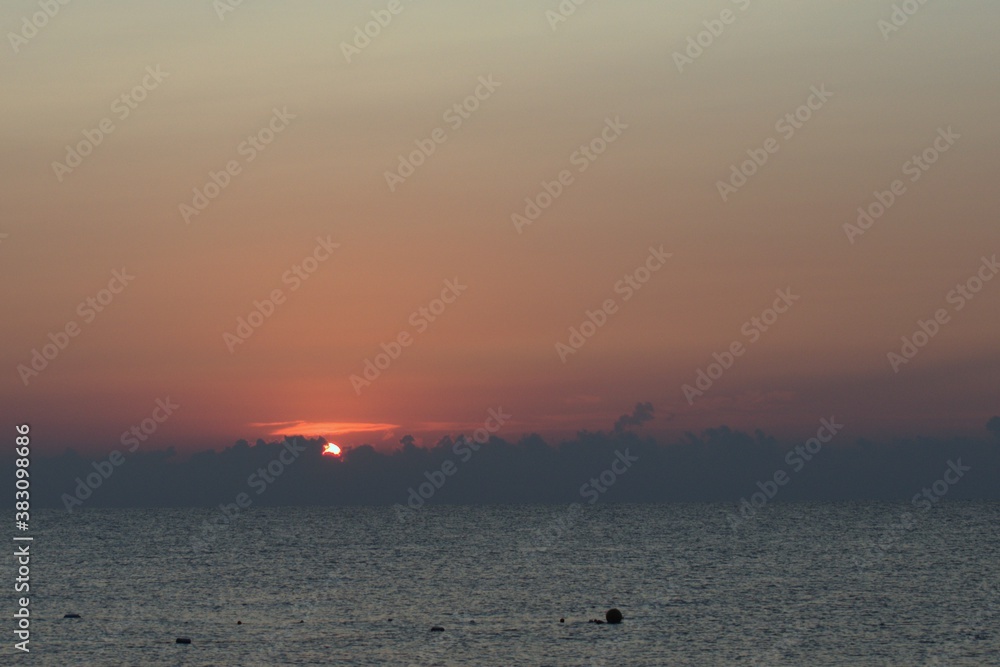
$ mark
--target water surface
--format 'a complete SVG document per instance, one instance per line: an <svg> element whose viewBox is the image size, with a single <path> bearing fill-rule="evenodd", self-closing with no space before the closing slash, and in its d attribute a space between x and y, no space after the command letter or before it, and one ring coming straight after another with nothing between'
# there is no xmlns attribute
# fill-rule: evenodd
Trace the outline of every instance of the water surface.
<svg viewBox="0 0 1000 667"><path fill-rule="evenodd" d="M999 504L954 502L925 511L892 504L771 504L733 530L723 505L597 505L575 513L566 506L428 506L402 521L391 508L264 508L247 510L230 525L207 533L201 524L220 513L206 509L39 511L32 566L32 665L709 665L1000 665ZM590 624L612 606L626 615L622 625ZM178 635L193 638L190 646L176 645ZM79 621L61 618L69 612L81 614Z"/></svg>

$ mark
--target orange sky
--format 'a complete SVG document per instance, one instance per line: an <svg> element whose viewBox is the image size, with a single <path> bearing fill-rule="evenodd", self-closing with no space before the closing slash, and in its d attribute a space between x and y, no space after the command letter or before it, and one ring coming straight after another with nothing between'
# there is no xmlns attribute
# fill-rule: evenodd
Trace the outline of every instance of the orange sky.
<svg viewBox="0 0 1000 667"><path fill-rule="evenodd" d="M928 3L891 32L892 3L795 2L772 0L585 3L563 22L548 14L559 2L246 3L220 16L208 0L70 3L32 32L33 2L8 2L0 10L7 43L0 64L4 101L0 267L5 308L0 396L10 422L31 421L43 447L107 450L167 397L180 406L150 438L156 446L216 447L296 429L354 444L475 429L498 407L512 415L501 434L605 428L638 401L652 401L659 417L648 428L666 435L720 425L797 435L832 413L858 435L975 432L997 411L999 280L985 283L972 300L948 294L1000 250L996 213L1000 139L999 5L989 0ZM887 357L940 308L949 316L937 334L896 372ZM687 401L683 387L736 342L746 348L701 397ZM564 362L556 347L610 298L605 324ZM894 203L859 237L844 229L899 179ZM281 301L243 343L225 337L277 290ZM369 385L350 379L401 335L409 341ZM787 288L800 298L755 338L752 324ZM22 369L67 326L76 332L37 375ZM767 160L723 201L719 185L753 155ZM361 49L354 30L379 17L386 25ZM545 203L546 186L559 195L528 225L526 198ZM101 139L72 169L66 147ZM423 145L412 176L386 177ZM650 278L637 291L622 281L642 266ZM214 175L222 186L210 201L197 199ZM926 150L937 159L925 170L911 161ZM650 247L671 255L650 261Z"/></svg>

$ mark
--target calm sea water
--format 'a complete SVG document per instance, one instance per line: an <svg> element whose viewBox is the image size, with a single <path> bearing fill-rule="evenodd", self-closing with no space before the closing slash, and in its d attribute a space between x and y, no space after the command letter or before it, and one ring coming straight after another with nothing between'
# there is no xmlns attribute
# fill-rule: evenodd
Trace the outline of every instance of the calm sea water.
<svg viewBox="0 0 1000 667"><path fill-rule="evenodd" d="M1000 665L1000 534L1000 504L955 502L925 510L890 504L771 505L733 530L722 505L598 505L573 513L566 506L426 507L402 522L391 508L286 508L249 510L224 529L203 534L201 522L217 513L207 510L101 510L37 513L32 565L33 651L22 664L55 665L634 665ZM589 624L613 606L626 615L622 625ZM209 535L208 548L195 554L192 538ZM178 635L192 638L192 645L176 645Z"/></svg>

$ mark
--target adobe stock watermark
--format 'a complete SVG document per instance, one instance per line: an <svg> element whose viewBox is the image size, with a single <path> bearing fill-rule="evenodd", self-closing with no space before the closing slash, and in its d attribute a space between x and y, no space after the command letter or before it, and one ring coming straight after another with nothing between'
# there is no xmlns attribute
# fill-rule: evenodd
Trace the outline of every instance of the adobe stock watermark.
<svg viewBox="0 0 1000 667"><path fill-rule="evenodd" d="M238 346L244 343L276 312L277 308L286 302L287 296L282 287L276 287L262 300L254 300L252 309L248 315L237 317L236 326L232 333L227 331L222 334L223 342L232 355ZM333 251L340 247L340 243L333 243L328 235L327 238L317 237L315 246L309 254L281 274L282 285L287 285L289 294L296 291L332 256Z"/></svg>
<svg viewBox="0 0 1000 667"><path fill-rule="evenodd" d="M148 96L150 92L157 89L170 74L160 70L160 65L146 67L145 74L139 83L129 90L115 98L110 104L111 115L104 117L91 129L83 129L82 134L83 138L73 145L66 144L64 162L53 161L51 165L58 182L62 182L70 174L112 133L116 130L115 118L119 122L125 121Z"/></svg>
<svg viewBox="0 0 1000 667"><path fill-rule="evenodd" d="M448 131L443 127L437 127L429 133L429 137L415 140L416 149L406 155L398 154L398 164L396 170L383 172L390 192L395 192L397 187L401 185L436 152L437 148L448 140ZM480 108L481 104L490 98L503 83L494 80L493 74L478 77L478 84L471 94L446 109L441 116L451 131L457 131Z"/></svg>
<svg viewBox="0 0 1000 667"><path fill-rule="evenodd" d="M124 464L126 460L125 455L119 450L112 450L106 460L91 463L94 470L84 478L76 477L77 484L73 495L63 492L61 499L67 511L71 513L75 507L82 506L105 481L110 478L117 468ZM120 441L123 446L128 446L128 453L134 453L140 445L154 435L161 425L167 421L181 406L168 397L156 400L151 414L121 434Z"/></svg>
<svg viewBox="0 0 1000 667"><path fill-rule="evenodd" d="M609 467L580 486L579 496L592 506L617 483L620 478L629 472L632 466L639 461L639 457L631 455L628 448L623 451L617 449ZM546 551L558 540L563 538L574 527L585 507L581 502L572 502L561 515L557 516L546 526L535 531L537 550Z"/></svg>
<svg viewBox="0 0 1000 667"><path fill-rule="evenodd" d="M579 7L587 3L589 0L560 0L555 10L551 9L545 11L545 16L553 32L555 32L560 24L567 22L577 11Z"/></svg>
<svg viewBox="0 0 1000 667"><path fill-rule="evenodd" d="M373 19L361 25L354 26L352 41L341 41L340 47L347 63L351 64L353 57L361 54L382 32L386 28L392 23L395 17L402 13L413 0L390 0L384 9L373 10L369 13Z"/></svg>
<svg viewBox="0 0 1000 667"><path fill-rule="evenodd" d="M243 6L247 0L213 0L212 5L220 21L224 21L227 14L234 12L239 8Z"/></svg>
<svg viewBox="0 0 1000 667"><path fill-rule="evenodd" d="M556 352L563 364L567 363L570 356L575 354L596 334L598 330L606 325L610 317L618 312L620 305L616 298L610 297L603 301L598 310L585 310L585 319L577 326L570 327L567 342L558 341L554 344ZM621 295L621 303L627 302L650 281L653 275L665 266L667 259L672 258L672 253L665 253L661 244L659 248L649 247L649 254L643 263L617 281L613 287L614 294Z"/></svg>
<svg viewBox="0 0 1000 667"><path fill-rule="evenodd" d="M858 217L855 224L845 223L843 228L848 240L852 245L880 219L908 191L906 182L901 179L894 179L886 191L874 191L874 200L867 205L858 208ZM902 174L909 177L909 183L916 183L961 137L949 127L937 129L937 135L931 144L920 153L914 155L901 166Z"/></svg>
<svg viewBox="0 0 1000 667"><path fill-rule="evenodd" d="M125 289L136 278L124 267L120 270L113 270L107 286L80 302L75 311L81 320L71 319L59 330L47 334L48 341L39 348L32 348L30 358L27 364L18 364L16 369L24 386L28 386L30 381L40 375L69 345L72 339L80 335L84 326L92 323Z"/></svg>
<svg viewBox="0 0 1000 667"><path fill-rule="evenodd" d="M417 510L421 509L445 484L447 480L458 472L460 464L467 463L480 448L487 443L492 435L500 431L502 427L510 421L512 415L505 413L501 407L490 409L483 425L474 431L471 439L461 435L452 446L452 452L458 459L458 465L451 459L445 459L437 469L425 471L424 476L426 480L407 489L408 494L405 506L399 503L392 505L398 521L404 522L411 518Z"/></svg>
<svg viewBox="0 0 1000 667"><path fill-rule="evenodd" d="M945 307L938 308L929 319L918 319L917 328L911 335L902 337L900 351L890 351L887 355L888 362L895 373L899 373L901 367L909 363L939 334L941 327L951 322L952 315L963 310L1000 271L1000 264L995 253L991 258L982 257L980 266L969 278L957 284L945 295L945 302L951 306L951 310Z"/></svg>
<svg viewBox="0 0 1000 667"><path fill-rule="evenodd" d="M524 228L532 224L564 193L565 189L575 183L575 174L569 169L562 169L553 181L541 181L542 189L533 197L525 197L525 207L521 213L512 213L510 218L518 234L523 233ZM577 174L583 174L602 155L606 152L609 146L617 141L629 126L621 121L618 115L614 119L606 118L603 127L597 135L588 142L579 146L569 157L570 165L576 168Z"/></svg>
<svg viewBox="0 0 1000 667"><path fill-rule="evenodd" d="M256 159L288 126L297 116L288 112L287 107L280 109L274 107L270 118L265 126L239 143L236 149L236 155L243 158L242 164L237 158L229 159L220 171L209 171L208 179L203 186L192 188L193 195L190 204L183 202L178 205L179 212L186 225L210 206L231 183L234 178L243 172L243 167Z"/></svg>
<svg viewBox="0 0 1000 667"><path fill-rule="evenodd" d="M693 36L688 37L686 46L683 52L677 50L673 54L673 60L679 72L683 73L685 67L693 64L699 58L723 35L727 27L735 23L740 15L728 8L722 11L718 18L706 20L701 23L706 28ZM739 7L740 12L745 12L751 6L751 0L730 0Z"/></svg>
<svg viewBox="0 0 1000 667"><path fill-rule="evenodd" d="M734 532L746 521L756 518L757 512L775 498L781 488L789 484L795 474L799 473L822 449L823 445L830 443L845 426L832 417L820 419L820 425L814 437L808 439L805 443L788 450L784 458L785 464L791 469L788 473L783 467L776 470L770 478L756 483L759 491L752 493L749 499L741 497L738 507L738 514L728 513L726 518Z"/></svg>
<svg viewBox="0 0 1000 667"><path fill-rule="evenodd" d="M722 352L715 352L712 356L714 361L710 362L706 368L697 370L694 385L684 384L681 388L688 405L692 405L697 397L703 396L735 363L736 359L744 355L750 345L757 342L778 320L781 315L787 312L801 297L792 293L790 288L776 290L777 297L771 307L764 309L759 316L755 316L744 322L740 329L741 334L747 339L746 343L739 339L735 340Z"/></svg>
<svg viewBox="0 0 1000 667"><path fill-rule="evenodd" d="M888 41L891 35L902 29L909 21L929 0L904 0L900 3L892 5L892 11L888 19L880 19L876 25L882 34L885 41Z"/></svg>
<svg viewBox="0 0 1000 667"><path fill-rule="evenodd" d="M22 17L20 30L16 33L8 32L8 39L15 54L19 53L22 48L27 45L29 41L39 34L60 11L64 7L70 4L71 0L40 0L36 3L40 10L30 15L26 15Z"/></svg>
<svg viewBox="0 0 1000 667"><path fill-rule="evenodd" d="M411 313L407 320L414 333L407 329L402 329L389 343L381 342L381 351L373 357L364 360L361 375L353 374L348 378L356 395L360 395L363 388L371 386L401 355L404 349L412 345L416 336L423 333L448 309L469 286L460 283L457 277L452 280L446 280L439 296Z"/></svg>
<svg viewBox="0 0 1000 667"><path fill-rule="evenodd" d="M902 512L899 516L899 521L888 526L877 541L868 540L865 544L866 550L864 555L854 557L854 564L862 569L870 566L883 559L894 545L907 534L918 528L920 515L916 515L910 512ZM948 461L942 477L912 496L911 505L923 514L930 510L973 468L962 464L961 458Z"/></svg>
<svg viewBox="0 0 1000 667"><path fill-rule="evenodd" d="M224 531L234 524L244 510L249 508L255 500L247 492L239 492L231 503L222 503L218 505L219 512L213 517L202 522L200 536L192 537L191 543L192 549L196 554L205 551L219 536ZM265 466L259 468L247 477L246 484L258 496L266 492L301 455L307 448L300 438L286 438L284 445L277 455Z"/></svg>
<svg viewBox="0 0 1000 667"><path fill-rule="evenodd" d="M730 197L744 187L755 174L769 162L770 158L780 150L782 143L776 137L767 137L760 148L752 148L747 150L748 159L738 164L731 164L729 179L717 181L716 187L723 202L727 202ZM804 103L791 112L787 113L777 120L774 125L775 131L781 136L781 140L787 142L813 118L815 113L822 109L834 94L826 89L826 84L811 86L809 95Z"/></svg>

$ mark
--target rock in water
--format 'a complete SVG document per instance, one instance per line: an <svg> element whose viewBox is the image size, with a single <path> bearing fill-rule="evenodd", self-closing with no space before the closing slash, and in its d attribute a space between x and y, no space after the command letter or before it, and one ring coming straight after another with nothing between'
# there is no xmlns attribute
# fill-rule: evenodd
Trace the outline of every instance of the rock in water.
<svg viewBox="0 0 1000 667"><path fill-rule="evenodd" d="M606 620L608 624L617 624L622 622L623 616L621 612L616 608L612 608L606 612Z"/></svg>
<svg viewBox="0 0 1000 667"><path fill-rule="evenodd" d="M176 638L176 643L179 644L191 644L192 642L191 638L185 637L180 637Z"/></svg>
<svg viewBox="0 0 1000 667"><path fill-rule="evenodd" d="M79 619L82 617L78 614L74 613L68 613L64 615L64 619Z"/></svg>
<svg viewBox="0 0 1000 667"><path fill-rule="evenodd" d="M430 630L430 631L435 632L442 632L446 629L440 626L433 626Z"/></svg>

